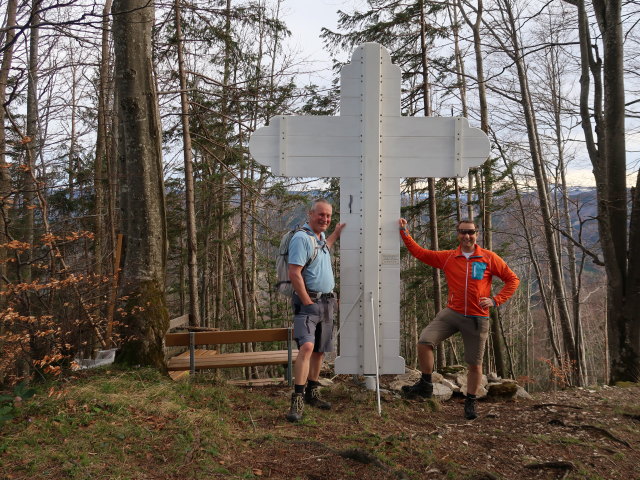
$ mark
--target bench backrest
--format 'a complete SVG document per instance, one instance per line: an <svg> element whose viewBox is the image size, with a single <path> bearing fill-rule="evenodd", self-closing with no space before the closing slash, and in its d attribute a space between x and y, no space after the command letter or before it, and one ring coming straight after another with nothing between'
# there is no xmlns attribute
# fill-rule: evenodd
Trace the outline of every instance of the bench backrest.
<svg viewBox="0 0 640 480"><path fill-rule="evenodd" d="M290 328L272 328L269 329L234 330L209 332L196 332L194 335L194 345L210 345L257 342L288 341L290 338ZM167 347L172 346L190 346L190 333L172 333L165 336L165 344Z"/></svg>
<svg viewBox="0 0 640 480"><path fill-rule="evenodd" d="M170 320L169 325L169 331L172 329L180 327L189 325L190 315L186 314L179 317Z"/></svg>

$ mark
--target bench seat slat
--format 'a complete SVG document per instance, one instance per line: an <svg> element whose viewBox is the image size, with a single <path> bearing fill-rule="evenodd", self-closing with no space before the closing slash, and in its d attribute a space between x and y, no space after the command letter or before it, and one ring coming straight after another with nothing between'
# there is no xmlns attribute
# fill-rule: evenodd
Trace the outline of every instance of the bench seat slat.
<svg viewBox="0 0 640 480"><path fill-rule="evenodd" d="M195 369L224 368L286 364L288 361L288 350L278 350L276 351L269 351L249 352L217 354L202 356L196 354L195 365ZM168 370L171 371L189 369L189 356L184 357L174 357L169 360L168 365ZM296 361L298 350L292 350L292 360Z"/></svg>

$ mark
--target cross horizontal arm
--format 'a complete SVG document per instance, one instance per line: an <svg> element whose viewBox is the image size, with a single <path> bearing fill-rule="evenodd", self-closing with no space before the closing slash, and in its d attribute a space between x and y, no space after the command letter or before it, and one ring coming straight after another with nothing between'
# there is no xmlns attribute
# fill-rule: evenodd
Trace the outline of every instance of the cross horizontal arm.
<svg viewBox="0 0 640 480"><path fill-rule="evenodd" d="M466 175L469 168L480 166L490 155L490 142L485 133L476 128L470 128L466 119L461 117L383 117L381 121L383 134L381 145L381 155L383 159L383 175L387 177L424 177L445 178Z"/></svg>
<svg viewBox="0 0 640 480"><path fill-rule="evenodd" d="M279 116L271 119L271 124L254 132L250 140L250 152L258 162L271 167L273 174L294 177L335 177L359 175L361 151L359 118L348 117L288 116Z"/></svg>
<svg viewBox="0 0 640 480"><path fill-rule="evenodd" d="M350 117L278 116L273 118L271 124L256 131L250 139L250 150L256 160L270 167L275 175L310 177L356 177L360 175L360 163L362 148L359 117ZM481 165L488 157L490 150L489 140L482 130L469 127L465 118L425 117L383 117L381 119L381 142L382 172L385 177L433 177L440 178L466 175L468 169Z"/></svg>

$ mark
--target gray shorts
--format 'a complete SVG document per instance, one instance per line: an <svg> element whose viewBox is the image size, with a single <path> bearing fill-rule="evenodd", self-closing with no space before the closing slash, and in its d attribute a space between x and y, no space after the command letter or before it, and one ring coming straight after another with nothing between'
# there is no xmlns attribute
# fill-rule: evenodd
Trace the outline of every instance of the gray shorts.
<svg viewBox="0 0 640 480"><path fill-rule="evenodd" d="M489 331L489 317L479 317L465 316L448 308L445 308L439 312L435 318L423 329L420 335L418 343L430 345L434 347L444 340L457 332L461 333L464 345L465 356L465 362L471 365L482 365L484 351Z"/></svg>
<svg viewBox="0 0 640 480"><path fill-rule="evenodd" d="M325 298L317 300L314 304L303 306L296 295L293 296L294 319L294 337L299 348L305 343L311 342L314 343L314 352L332 352L333 348L332 335L333 337L334 313L337 302L335 298Z"/></svg>

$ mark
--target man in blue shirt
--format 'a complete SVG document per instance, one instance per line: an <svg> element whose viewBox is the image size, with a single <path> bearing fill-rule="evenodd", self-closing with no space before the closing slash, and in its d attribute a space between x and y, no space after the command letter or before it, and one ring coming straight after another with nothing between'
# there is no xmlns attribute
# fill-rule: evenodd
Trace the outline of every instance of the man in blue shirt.
<svg viewBox="0 0 640 480"><path fill-rule="evenodd" d="M293 423L301 420L305 403L326 410L331 409L331 404L321 399L319 393L319 376L325 352L333 351L332 335L333 331L333 316L337 301L333 288L335 284L331 262L330 249L338 238L345 224L338 224L330 236L326 238L325 233L331 222L332 206L324 198L314 201L308 214L308 222L292 238L289 245L289 276L294 292L292 300L294 312L294 336L299 350L294 369L295 381L290 410L285 417ZM318 250L316 258L305 267L315 248ZM316 236L316 243L310 236Z"/></svg>

